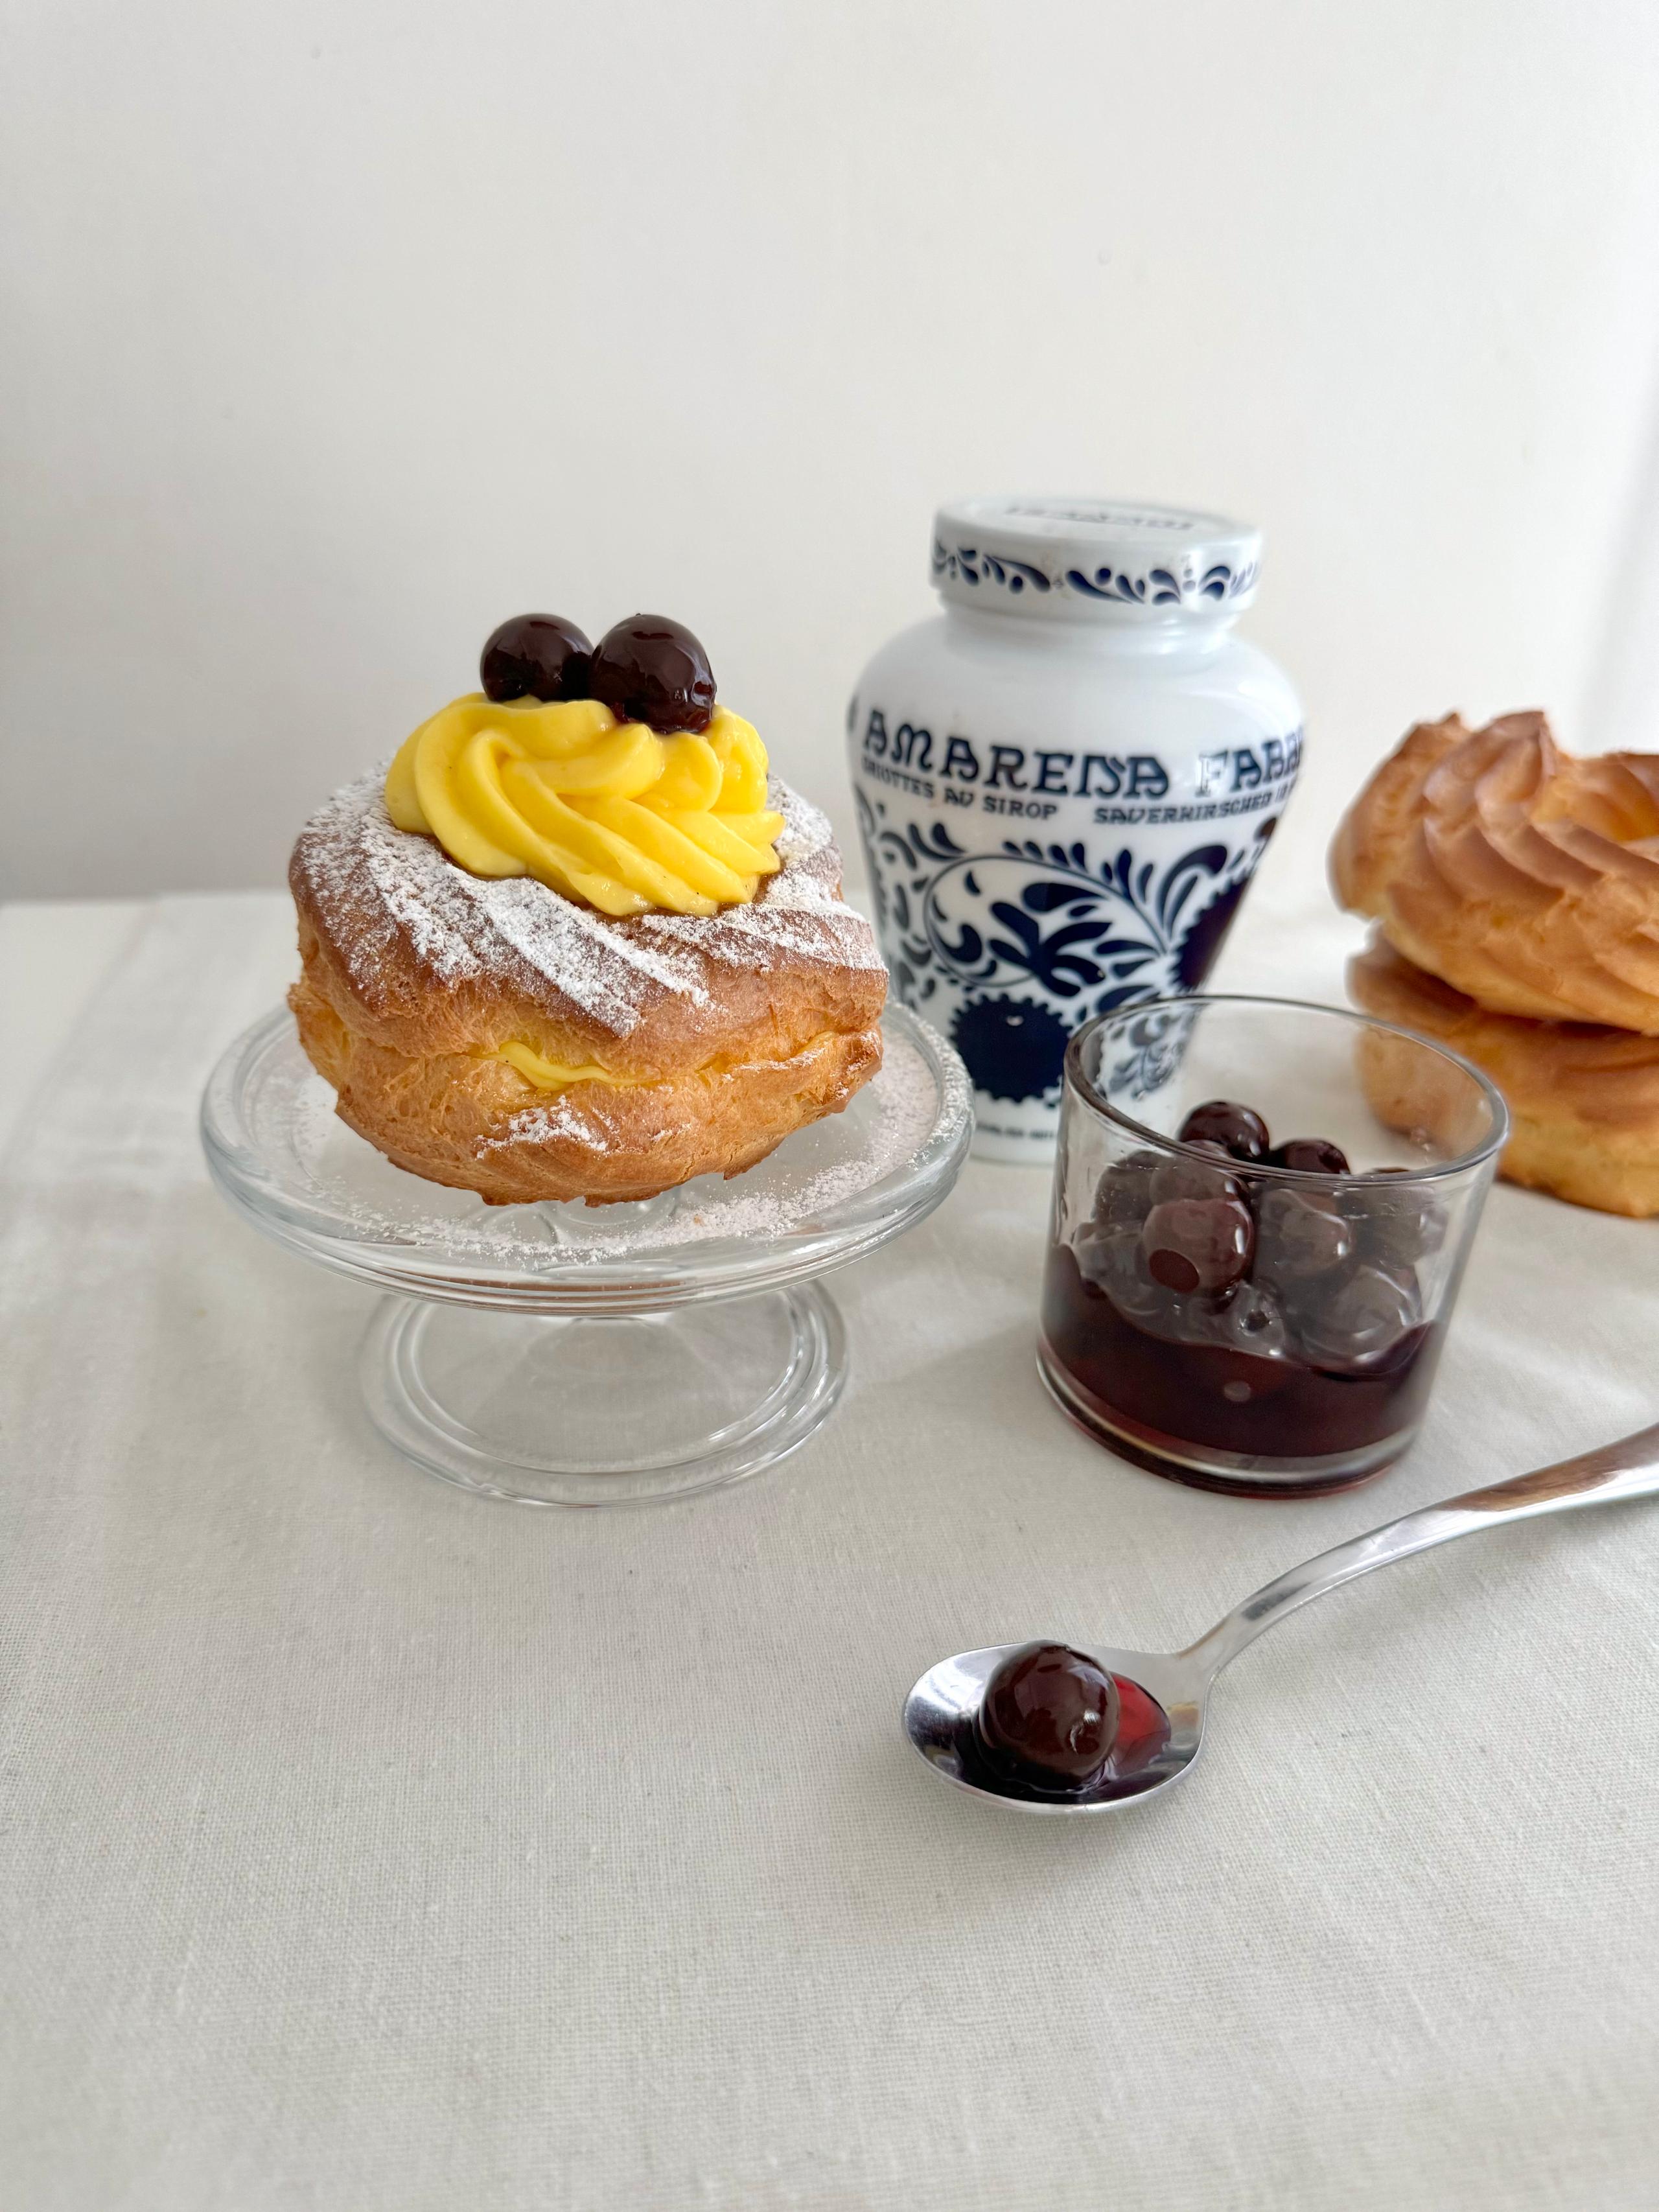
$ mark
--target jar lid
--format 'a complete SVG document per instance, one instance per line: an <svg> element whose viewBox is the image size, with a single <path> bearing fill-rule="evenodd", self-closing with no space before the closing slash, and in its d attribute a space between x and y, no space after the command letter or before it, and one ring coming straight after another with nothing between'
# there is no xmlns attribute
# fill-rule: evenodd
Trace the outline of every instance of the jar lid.
<svg viewBox="0 0 1659 2212"><path fill-rule="evenodd" d="M1008 495L976 497L949 502L935 516L932 568L933 584L947 600L991 611L1070 622L1139 617L1158 618L1238 611L1254 597L1262 542L1259 529L1217 514L1112 499Z"/></svg>

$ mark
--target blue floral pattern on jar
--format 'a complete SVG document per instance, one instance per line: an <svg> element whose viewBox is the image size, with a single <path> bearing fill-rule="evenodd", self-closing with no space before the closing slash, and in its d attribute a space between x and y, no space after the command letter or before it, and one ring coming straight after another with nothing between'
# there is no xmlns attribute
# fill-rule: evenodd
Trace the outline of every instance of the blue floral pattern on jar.
<svg viewBox="0 0 1659 2212"><path fill-rule="evenodd" d="M1142 858L1126 842L1096 858L1081 841L1066 844L1009 837L993 853L968 853L942 823L905 818L860 789L854 793L879 924L896 988L906 1004L925 1014L944 986L947 1024L978 1091L1008 1102L1057 1098L1066 1041L1086 1019L1137 1002L1200 988L1210 971L1274 827L1275 817L1260 818L1240 840L1206 836L1171 859Z"/></svg>

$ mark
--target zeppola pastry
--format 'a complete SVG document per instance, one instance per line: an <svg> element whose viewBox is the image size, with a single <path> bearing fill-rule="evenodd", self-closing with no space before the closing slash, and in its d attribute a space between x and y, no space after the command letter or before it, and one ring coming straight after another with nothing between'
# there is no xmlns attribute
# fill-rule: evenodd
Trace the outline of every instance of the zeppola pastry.
<svg viewBox="0 0 1659 2212"><path fill-rule="evenodd" d="M1524 712L1470 732L1457 717L1415 727L1363 790L1341 824L1332 854L1332 880L1342 903L1377 921L1372 943L1349 967L1350 995L1368 1013L1443 1042L1485 1069L1506 1096L1514 1127L1500 1166L1506 1179L1597 1209L1643 1218L1659 1214L1659 757L1626 754L1577 759L1559 750L1541 714ZM1435 1102L1404 1095L1420 1058L1372 1054L1362 1070L1375 1109L1393 1126L1429 1125Z"/></svg>
<svg viewBox="0 0 1659 2212"><path fill-rule="evenodd" d="M732 1176L756 1164L794 1129L842 1108L879 1066L886 975L868 924L840 900L840 859L823 816L769 775L766 750L754 728L718 702L703 648L680 624L643 615L614 626L596 647L559 617L532 615L502 625L484 649L482 690L449 704L410 736L388 769L339 791L300 835L290 866L304 972L289 995L306 1053L337 1091L339 1115L401 1168L500 1203L581 1198L592 1204L641 1199L712 1170Z"/></svg>
<svg viewBox="0 0 1659 2212"><path fill-rule="evenodd" d="M1577 759L1559 750L1541 713L1510 714L1473 732L1456 716L1414 727L1360 793L1340 828L1330 862L1335 893L1346 908L1376 919L1396 951L1493 1012L1543 1019L1592 1022L1659 1036L1659 757L1624 754Z"/></svg>

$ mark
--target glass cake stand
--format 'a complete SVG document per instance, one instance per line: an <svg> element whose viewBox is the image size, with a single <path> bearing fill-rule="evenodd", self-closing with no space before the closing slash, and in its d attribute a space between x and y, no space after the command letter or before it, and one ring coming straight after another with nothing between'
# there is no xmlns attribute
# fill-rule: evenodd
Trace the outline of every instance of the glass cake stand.
<svg viewBox="0 0 1659 2212"><path fill-rule="evenodd" d="M729 1182L709 1176L648 1200L591 1208L580 1202L496 1206L399 1170L334 1115L334 1092L310 1067L286 1009L276 1010L238 1038L220 1060L203 1097L202 1135L211 1177L235 1209L279 1244L386 1292L362 1348L361 1380L370 1415L386 1438L423 1468L478 1493L531 1503L590 1505L667 1499L751 1475L797 1448L828 1418L846 1379L846 1337L836 1306L816 1279L872 1251L925 1218L952 1188L972 1137L969 1086L959 1060L933 1030L891 1001L884 1018L884 1066L843 1111L794 1133L766 1161Z"/></svg>

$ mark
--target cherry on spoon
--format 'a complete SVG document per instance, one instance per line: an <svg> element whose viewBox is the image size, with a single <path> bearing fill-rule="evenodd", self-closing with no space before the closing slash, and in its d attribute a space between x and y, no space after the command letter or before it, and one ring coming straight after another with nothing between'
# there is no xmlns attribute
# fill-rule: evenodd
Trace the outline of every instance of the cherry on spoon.
<svg viewBox="0 0 1659 2212"><path fill-rule="evenodd" d="M940 1779L1030 1812L1070 1814L1116 1809L1170 1785L1189 1770L1201 1747L1208 1695L1217 1676L1251 1641L1291 1611L1371 1570L1499 1523L1659 1494L1659 1425L1595 1451L1420 1510L1323 1553L1261 1588L1182 1653L1154 1655L1095 1646L1088 1656L1115 1681L1121 1709L1116 1742L1103 1769L1073 1793L1043 1788L1018 1766L986 1759L980 1717L987 1682L1025 1647L1006 1644L963 1653L934 1665L913 1687L903 1708L903 1727L912 1745Z"/></svg>

